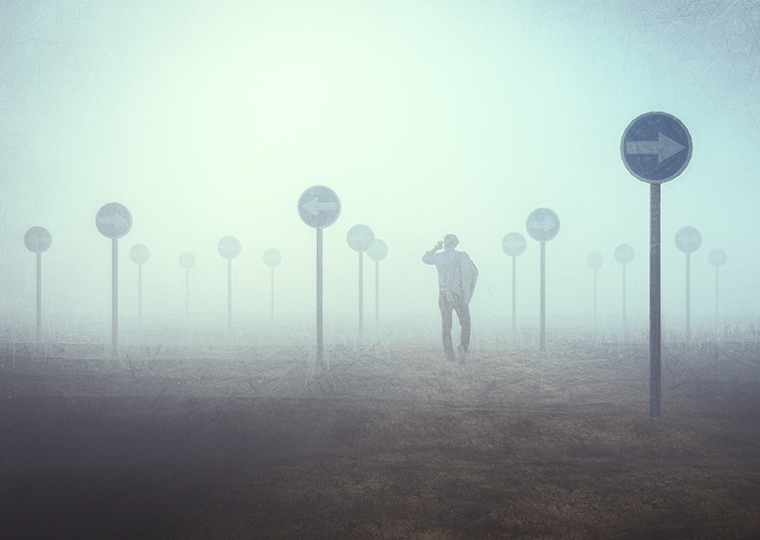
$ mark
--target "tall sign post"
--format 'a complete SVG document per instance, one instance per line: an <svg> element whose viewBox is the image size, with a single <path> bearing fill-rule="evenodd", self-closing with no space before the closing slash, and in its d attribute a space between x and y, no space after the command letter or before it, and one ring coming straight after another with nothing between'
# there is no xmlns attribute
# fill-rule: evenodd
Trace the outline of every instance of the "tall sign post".
<svg viewBox="0 0 760 540"><path fill-rule="evenodd" d="M150 252L148 248L143 244L135 244L130 250L129 256L132 261L133 262L138 265L138 324L142 324L142 265L149 260Z"/></svg>
<svg viewBox="0 0 760 540"><path fill-rule="evenodd" d="M112 357L117 357L118 353L118 239L124 236L130 231L132 224L132 216L128 209L119 203L113 202L100 207L95 220L98 231L107 238L112 239Z"/></svg>
<svg viewBox="0 0 760 540"><path fill-rule="evenodd" d="M190 285L189 270L195 266L196 262L195 256L192 253L186 252L181 254L179 260L180 267L184 269L186 274L186 317L189 323L190 307Z"/></svg>
<svg viewBox="0 0 760 540"><path fill-rule="evenodd" d="M597 252L590 253L587 258L587 264L593 271L593 303L594 325L594 334L596 331L598 322L597 317L597 271L603 264L604 260L602 255Z"/></svg>
<svg viewBox="0 0 760 540"><path fill-rule="evenodd" d="M711 265L715 267L715 331L717 336L718 329L719 307L719 267L725 265L727 258L727 256L724 250L717 248L710 251L708 258Z"/></svg>
<svg viewBox="0 0 760 540"><path fill-rule="evenodd" d="M379 329L379 263L388 255L388 245L382 240L375 238L370 246L367 250L367 254L370 259L375 262L375 322L376 330Z"/></svg>
<svg viewBox="0 0 760 540"><path fill-rule="evenodd" d="M228 302L228 332L231 332L232 326L232 260L238 256L241 250L241 245L238 239L233 236L224 236L219 242L217 247L220 255L227 260L228 264L227 296Z"/></svg>
<svg viewBox="0 0 760 540"><path fill-rule="evenodd" d="M682 122L673 116L662 112L651 112L639 116L632 121L625 130L621 142L621 156L626 169L637 179L650 184L650 398L650 417L659 417L661 412L661 287L660 281L661 253L660 185L675 178L683 172L691 159L692 151L692 143L690 134Z"/></svg>
<svg viewBox="0 0 760 540"><path fill-rule="evenodd" d="M271 248L264 252L263 259L265 264L271 268L271 288L270 286L271 293L270 312L271 322L274 322L275 285L274 268L281 263L281 253L276 249Z"/></svg>
<svg viewBox="0 0 760 540"><path fill-rule="evenodd" d="M327 186L317 185L309 188L303 192L298 201L298 210L300 218L309 226L316 229L316 357L315 368L320 373L324 366L323 358L324 354L323 339L323 229L330 226L338 219L341 209L341 203L336 193Z"/></svg>
<svg viewBox="0 0 760 540"><path fill-rule="evenodd" d="M526 221L526 228L529 235L535 240L540 242L540 350L545 352L546 346L545 313L545 243L553 239L558 234L560 227L560 222L556 213L548 208L538 208L530 213Z"/></svg>
<svg viewBox="0 0 760 540"><path fill-rule="evenodd" d="M347 241L350 248L358 253L359 262L358 271L359 276L358 289L359 310L358 327L358 339L361 343L363 331L363 253L371 246L374 239L374 231L369 227L361 223L350 228L347 234Z"/></svg>
<svg viewBox="0 0 760 540"><path fill-rule="evenodd" d="M504 236L502 240L502 248L505 254L511 257L512 261L512 330L513 336L516 335L516 258L526 251L527 243L525 237L521 234L517 232L511 232Z"/></svg>
<svg viewBox="0 0 760 540"><path fill-rule="evenodd" d="M52 243L52 237L49 231L45 227L36 226L29 229L24 236L24 243L28 250L36 254L36 341L39 345L41 339L42 317L42 279L41 262L42 264L41 254L49 249Z"/></svg>
<svg viewBox="0 0 760 540"><path fill-rule="evenodd" d="M678 230L675 236L675 242L676 246L681 252L685 253L685 335L687 340L691 338L690 329L690 254L694 252L700 247L702 240L701 235L697 229L687 226Z"/></svg>
<svg viewBox="0 0 760 540"><path fill-rule="evenodd" d="M628 244L621 244L615 249L614 256L616 261L622 265L622 319L623 337L625 340L626 334L626 266L634 259L634 249Z"/></svg>

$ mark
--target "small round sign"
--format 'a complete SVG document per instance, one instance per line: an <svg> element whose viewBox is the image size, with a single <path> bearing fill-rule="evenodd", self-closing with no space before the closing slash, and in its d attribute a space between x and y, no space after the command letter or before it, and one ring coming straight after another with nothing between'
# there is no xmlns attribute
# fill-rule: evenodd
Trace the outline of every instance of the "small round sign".
<svg viewBox="0 0 760 540"><path fill-rule="evenodd" d="M150 256L150 252L148 248L143 244L135 244L130 250L129 255L131 260L138 265L143 264L148 261Z"/></svg>
<svg viewBox="0 0 760 540"><path fill-rule="evenodd" d="M50 232L46 228L39 226L34 226L27 231L24 237L24 243L28 250L34 253L42 253L48 250L52 243L52 237Z"/></svg>
<svg viewBox="0 0 760 540"><path fill-rule="evenodd" d="M506 255L513 257L520 256L526 250L527 244L525 237L521 234L517 232L511 232L504 236L502 243L502 248Z"/></svg>
<svg viewBox="0 0 760 540"><path fill-rule="evenodd" d="M556 213L548 208L538 208L530 213L526 221L526 228L529 235L535 240L541 242L549 241L556 237L560 228L560 222Z"/></svg>
<svg viewBox="0 0 760 540"><path fill-rule="evenodd" d="M184 269L188 270L194 267L196 263L195 257L192 253L186 252L180 255L179 262L180 266Z"/></svg>
<svg viewBox="0 0 760 540"><path fill-rule="evenodd" d="M238 239L233 236L225 236L219 241L218 246L218 252L223 258L231 260L238 256L241 250L241 245Z"/></svg>
<svg viewBox="0 0 760 540"><path fill-rule="evenodd" d="M587 259L587 263L589 267L595 270L601 268L604 260L602 254L595 252L588 255Z"/></svg>
<svg viewBox="0 0 760 540"><path fill-rule="evenodd" d="M107 238L116 239L123 237L130 231L132 224L132 215L124 205L113 202L105 205L100 208L96 216L96 226L99 232Z"/></svg>
<svg viewBox="0 0 760 540"><path fill-rule="evenodd" d="M677 232L675 236L675 244L679 251L687 254L695 252L700 247L702 240L701 234L693 227L687 226L680 229Z"/></svg>
<svg viewBox="0 0 760 540"><path fill-rule="evenodd" d="M632 247L628 244L621 244L615 249L614 256L617 262L624 265L629 263L633 261L634 255L634 251Z"/></svg>
<svg viewBox="0 0 760 540"><path fill-rule="evenodd" d="M708 256L708 259L711 265L717 268L718 267L722 266L726 263L727 257L725 251L719 248L711 250Z"/></svg>
<svg viewBox="0 0 760 540"><path fill-rule="evenodd" d="M316 228L324 228L328 227L334 223L340 215L341 207L340 201L337 195L333 190L326 186L321 185L317 185L309 188L303 192L298 201L298 209L299 215L304 222L311 227Z"/></svg>
<svg viewBox="0 0 760 540"><path fill-rule="evenodd" d="M352 227L349 230L347 234L347 241L352 250L359 252L364 252L369 248L374 240L374 233L370 227L362 224L359 224Z"/></svg>
<svg viewBox="0 0 760 540"><path fill-rule="evenodd" d="M270 267L274 267L280 264L282 258L280 252L276 249L272 248L265 251L263 255L263 260L266 265Z"/></svg>
<svg viewBox="0 0 760 540"><path fill-rule="evenodd" d="M692 151L692 142L690 134L682 122L673 116L662 112L651 112L639 116L631 122L624 132L621 144L621 156L628 171L639 180L652 184L659 184L672 180L683 172L691 159Z"/></svg>
<svg viewBox="0 0 760 540"><path fill-rule="evenodd" d="M381 261L387 257L388 251L388 247L386 243L382 240L378 239L374 239L372 243L367 250L367 254L370 259L377 262Z"/></svg>

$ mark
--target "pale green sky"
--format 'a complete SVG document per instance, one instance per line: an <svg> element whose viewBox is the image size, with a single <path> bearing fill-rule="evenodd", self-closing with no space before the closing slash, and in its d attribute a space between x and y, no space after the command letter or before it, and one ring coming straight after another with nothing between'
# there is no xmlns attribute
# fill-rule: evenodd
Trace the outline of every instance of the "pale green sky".
<svg viewBox="0 0 760 540"><path fill-rule="evenodd" d="M45 256L46 308L52 312L109 310L110 244L93 226L99 206L117 200L132 210L133 230L121 240L124 317L133 316L136 269L126 255L134 243L146 243L152 255L144 270L147 310L183 313L185 276L177 261L182 251L194 252L198 262L193 271L195 308L223 314L226 308L226 263L216 252L216 242L227 234L240 238L243 252L234 262L236 307L267 313L270 274L261 257L268 247L281 250L279 309L309 313L313 308L314 231L302 223L295 208L299 195L312 184L328 184L342 199L342 216L325 233L325 292L328 312L352 314L356 309L356 254L346 245L346 232L358 222L368 225L390 246L383 272L384 310L437 317L435 270L420 263L422 253L453 231L481 270L473 305L476 321L509 324L509 260L501 250L501 238L510 231L525 233L525 218L535 207L553 208L563 224L559 235L547 245L548 313L590 313L592 274L585 261L596 250L606 259L599 271L600 312L615 315L620 309L620 266L612 258L616 245L629 242L637 253L628 270L629 312L645 317L647 308L649 187L626 172L618 150L624 129L634 117L651 110L667 111L684 121L694 141L693 159L684 175L663 186L663 307L676 325L683 306L683 255L675 249L673 234L687 224L701 230L704 246L692 256L692 310L695 317L712 315L714 269L706 263L709 250L721 246L729 257L723 272L723 313L756 318L760 287L757 220L760 190L754 177L758 144L757 63L760 8L751 2L665 1L561 2L557 1L425 2L153 1L4 3L0 33L0 193L3 303L5 315L33 313L34 258L21 241L26 230L36 224L50 229L54 244ZM538 311L538 244L530 240L519 261L519 312L529 319ZM365 261L366 318L373 312L373 265Z"/></svg>

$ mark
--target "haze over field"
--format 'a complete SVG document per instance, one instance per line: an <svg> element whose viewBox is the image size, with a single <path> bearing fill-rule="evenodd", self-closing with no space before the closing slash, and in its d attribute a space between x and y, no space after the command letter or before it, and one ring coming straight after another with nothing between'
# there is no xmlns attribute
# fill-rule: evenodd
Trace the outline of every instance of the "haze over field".
<svg viewBox="0 0 760 540"><path fill-rule="evenodd" d="M539 246L525 231L525 219L534 208L551 207L562 221L559 235L547 244L547 317L591 315L593 276L586 257L596 251L605 257L598 275L600 316L620 316L621 268L612 255L619 244L631 244L636 256L627 269L629 315L643 326L648 308L649 187L626 172L619 153L623 131L634 118L650 110L676 115L689 128L694 146L692 161L680 177L662 186L662 261L664 325L683 325L684 255L675 248L674 233L686 225L701 231L703 244L691 257L691 315L708 323L714 311L714 269L706 259L711 249L724 248L728 260L721 270L721 314L725 321L756 321L760 289L757 217L760 190L755 173L760 135L757 62L760 8L755 1L458 1L320 2L284 1L6 1L0 8L0 316L7 322L34 324L35 258L24 246L23 236L31 226L46 226L54 238L43 257L45 318L110 312L110 241L97 232L94 215L102 205L116 200L130 209L135 224L120 242L121 314L135 319L137 271L127 254L135 243L148 245L151 259L143 266L144 314L152 320L185 314L185 273L179 265L180 254L191 251L198 261L191 273L191 310L225 317L227 266L216 250L222 236L237 236L243 248L232 264L235 313L269 314L270 271L261 258L268 248L277 248L283 256L276 272L278 314L313 314L315 233L299 219L296 204L303 190L320 183L333 188L342 201L341 217L325 233L325 317L357 313L357 256L346 243L346 232L356 224L366 224L390 247L381 266L382 313L416 316L438 328L436 273L419 258L447 233L455 233L481 272L471 307L475 325L509 326L511 309L511 261L500 248L503 236L515 230L528 238L527 251L518 258L518 316L522 325L537 324ZM365 320L371 325L374 306L374 264L365 258Z"/></svg>

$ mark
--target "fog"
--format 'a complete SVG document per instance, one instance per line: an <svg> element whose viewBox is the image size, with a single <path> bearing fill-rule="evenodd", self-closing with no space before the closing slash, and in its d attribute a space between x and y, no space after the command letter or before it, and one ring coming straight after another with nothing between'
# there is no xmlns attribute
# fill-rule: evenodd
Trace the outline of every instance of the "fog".
<svg viewBox="0 0 760 540"><path fill-rule="evenodd" d="M684 174L662 186L663 325L674 332L684 329L684 254L675 248L675 232L688 225L702 233L702 247L691 255L691 316L696 326L713 328L715 307L715 269L707 260L711 249L724 249L728 260L720 270L720 325L755 325L760 282L756 218L760 189L754 178L758 143L757 5L750 1L460 2L310 2L137 2L5 2L0 9L0 241L1 317L16 340L32 335L35 322L35 256L24 247L24 233L35 225L51 232L53 245L42 256L44 336L50 340L73 324L107 340L111 307L111 242L95 228L95 214L104 203L119 202L131 211L134 226L119 242L119 314L124 330L137 321L137 266L128 257L131 246L145 244L151 256L142 267L143 317L148 329L185 323L185 274L178 257L190 251L198 263L190 271L190 325L224 329L227 309L227 264L216 249L221 237L238 237L242 252L233 261L233 328L265 336L269 330L271 271L262 258L267 249L278 249L283 259L275 269L275 322L311 331L315 306L315 231L298 218L297 199L311 185L327 185L339 195L342 208L338 221L324 230L324 309L326 326L353 329L358 313L357 256L345 239L350 227L365 223L390 249L380 266L380 321L387 331L411 321L434 336L439 326L435 269L421 263L421 256L447 233L455 233L481 273L471 306L474 334L511 329L511 260L500 248L505 234L520 231L529 241L518 261L517 317L520 328L536 329L539 309L539 245L526 234L525 219L534 208L549 207L561 218L561 232L547 244L547 328L593 324L593 272L586 259L594 251L604 256L597 274L598 319L609 328L620 324L622 268L613 255L618 244L631 244L636 255L627 268L627 314L633 328L646 328L648 310L649 187L627 172L619 155L623 131L634 118L647 111L663 111L678 117L691 133L694 154ZM375 325L374 262L364 258L364 325Z"/></svg>

